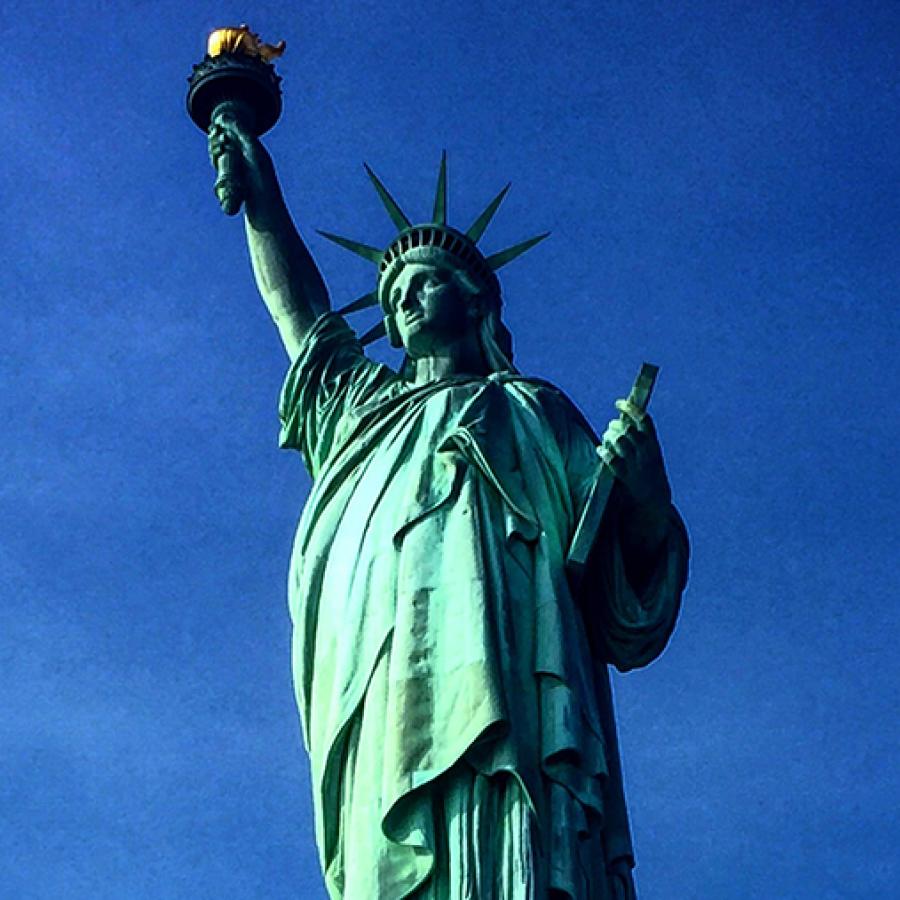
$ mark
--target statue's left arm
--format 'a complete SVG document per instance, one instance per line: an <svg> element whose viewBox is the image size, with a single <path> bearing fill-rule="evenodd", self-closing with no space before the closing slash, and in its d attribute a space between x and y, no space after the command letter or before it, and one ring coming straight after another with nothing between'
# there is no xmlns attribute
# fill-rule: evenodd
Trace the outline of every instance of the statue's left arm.
<svg viewBox="0 0 900 900"><path fill-rule="evenodd" d="M609 424L597 453L616 475L616 484L597 544L585 574L581 602L589 637L597 655L623 671L647 665L662 653L676 624L686 579L689 550L686 528L672 503L671 491L655 426L649 415L622 399L616 405L622 416Z"/></svg>
<svg viewBox="0 0 900 900"><path fill-rule="evenodd" d="M598 454L615 475L620 485L619 537L629 580L637 592L641 593L653 569L651 563L658 554L671 529L672 494L656 430L650 415L627 400L620 400L615 403L622 416L611 421L602 439Z"/></svg>

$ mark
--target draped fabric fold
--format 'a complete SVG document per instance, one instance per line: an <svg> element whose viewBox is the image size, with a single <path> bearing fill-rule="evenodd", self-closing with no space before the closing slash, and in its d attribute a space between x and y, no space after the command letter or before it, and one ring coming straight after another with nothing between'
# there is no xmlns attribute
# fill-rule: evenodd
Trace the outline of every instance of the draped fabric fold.
<svg viewBox="0 0 900 900"><path fill-rule="evenodd" d="M351 900L385 897L541 899L551 888L574 900L604 900L610 895L605 862L632 857L605 665L642 666L661 652L675 623L688 550L677 513L665 551L639 597L631 590L615 536L603 550L603 569L594 594L576 604L565 576L565 555L596 466L595 436L569 401L548 383L506 373L412 385L367 358L342 318L329 313L316 323L289 373L281 396L281 447L299 450L314 480L295 538L289 588L296 695L311 763L319 852L330 895ZM500 822L483 827L501 809Z"/></svg>

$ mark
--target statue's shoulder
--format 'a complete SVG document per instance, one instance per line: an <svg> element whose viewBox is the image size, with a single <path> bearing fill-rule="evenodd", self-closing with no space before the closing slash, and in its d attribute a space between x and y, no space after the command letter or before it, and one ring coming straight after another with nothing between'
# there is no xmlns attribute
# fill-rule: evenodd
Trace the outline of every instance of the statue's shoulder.
<svg viewBox="0 0 900 900"><path fill-rule="evenodd" d="M559 387L550 381L538 377L507 374L503 379L513 393L519 394L522 400L538 408L557 433L569 433L573 429L584 432L596 442L594 433L587 419L571 398Z"/></svg>
<svg viewBox="0 0 900 900"><path fill-rule="evenodd" d="M547 408L573 415L581 419L585 418L576 405L562 389L550 381L539 377L516 374L508 374L503 377L504 382L514 387L514 389L529 397L536 402Z"/></svg>

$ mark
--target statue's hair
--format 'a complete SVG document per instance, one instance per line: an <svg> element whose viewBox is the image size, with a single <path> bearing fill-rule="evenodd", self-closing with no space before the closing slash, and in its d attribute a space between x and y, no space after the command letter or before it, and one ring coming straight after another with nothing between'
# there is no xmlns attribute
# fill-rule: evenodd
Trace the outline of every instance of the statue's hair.
<svg viewBox="0 0 900 900"><path fill-rule="evenodd" d="M477 304L481 311L479 331L479 341L486 364L491 371L514 371L513 358L512 335L501 319L502 303L499 286L495 289L486 288L472 278L465 269L457 268L453 270L452 279L467 304Z"/></svg>

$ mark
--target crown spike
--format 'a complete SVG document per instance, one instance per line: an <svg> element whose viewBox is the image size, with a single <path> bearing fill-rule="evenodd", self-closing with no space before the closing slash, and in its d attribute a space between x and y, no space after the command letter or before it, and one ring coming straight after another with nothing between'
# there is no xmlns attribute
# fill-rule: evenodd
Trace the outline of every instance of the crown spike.
<svg viewBox="0 0 900 900"><path fill-rule="evenodd" d="M386 335L386 326L383 319L362 335L359 339L360 344L365 347Z"/></svg>
<svg viewBox="0 0 900 900"><path fill-rule="evenodd" d="M336 311L340 315L345 315L359 311L377 305L378 301L376 290L362 296Z"/></svg>
<svg viewBox="0 0 900 900"><path fill-rule="evenodd" d="M375 174L368 164L364 163L364 167L392 221L397 228L402 230L411 226L411 222L385 187Z"/></svg>
<svg viewBox="0 0 900 900"><path fill-rule="evenodd" d="M443 150L440 165L433 210L432 219L432 223L443 226L446 225L447 206L447 185L446 150Z"/></svg>
<svg viewBox="0 0 900 900"><path fill-rule="evenodd" d="M320 230L317 232L327 239L371 262L378 263L382 256L382 251L377 248Z"/></svg>
<svg viewBox="0 0 900 900"><path fill-rule="evenodd" d="M492 271L496 271L510 262L531 248L551 234L547 232L536 236L490 256L486 258L486 263Z"/></svg>
<svg viewBox="0 0 900 900"><path fill-rule="evenodd" d="M511 186L511 182L507 184L491 202L472 225L471 225L465 234L475 243L481 238Z"/></svg>

